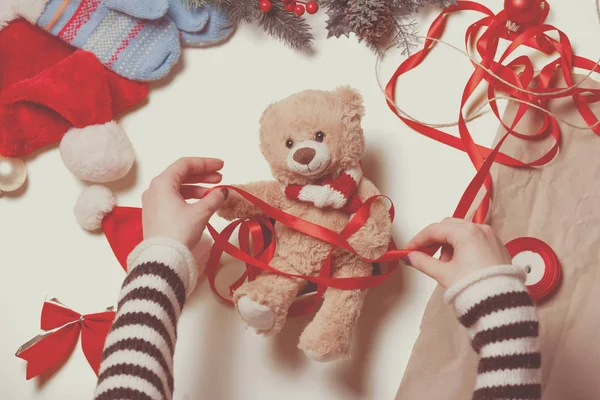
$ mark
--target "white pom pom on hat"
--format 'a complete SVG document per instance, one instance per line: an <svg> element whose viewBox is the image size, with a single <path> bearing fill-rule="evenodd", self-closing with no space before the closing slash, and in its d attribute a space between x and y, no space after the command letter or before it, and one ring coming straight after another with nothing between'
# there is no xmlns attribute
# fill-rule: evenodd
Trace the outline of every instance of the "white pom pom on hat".
<svg viewBox="0 0 600 400"><path fill-rule="evenodd" d="M46 7L48 0L0 0L0 30L4 28L10 21L23 17L33 24L35 24L44 11Z"/></svg>
<svg viewBox="0 0 600 400"><path fill-rule="evenodd" d="M64 164L71 173L81 180L96 183L105 183L115 181L124 177L131 169L135 160L134 148L122 127L115 122L111 121L105 124L93 125L82 128L72 128L62 138L59 149Z"/></svg>
<svg viewBox="0 0 600 400"><path fill-rule="evenodd" d="M116 199L111 190L104 186L98 185L92 185L83 190L79 196L74 209L74 213L77 221L81 227L89 231L94 231L101 228L104 217L112 211L116 204Z"/></svg>

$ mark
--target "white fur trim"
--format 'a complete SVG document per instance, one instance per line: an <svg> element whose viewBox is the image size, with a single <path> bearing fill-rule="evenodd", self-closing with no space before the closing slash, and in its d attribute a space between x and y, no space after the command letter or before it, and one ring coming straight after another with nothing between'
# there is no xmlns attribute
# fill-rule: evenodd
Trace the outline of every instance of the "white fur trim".
<svg viewBox="0 0 600 400"><path fill-rule="evenodd" d="M33 24L35 24L40 16L41 16L46 7L48 0L0 0L0 30L7 26L10 21L23 17Z"/></svg>
<svg viewBox="0 0 600 400"><path fill-rule="evenodd" d="M116 204L116 200L114 194L106 187L98 185L92 185L83 190L78 198L74 208L74 213L77 221L81 227L87 230L92 231L99 229L102 225L102 221L106 215L112 211Z"/></svg>
<svg viewBox="0 0 600 400"><path fill-rule="evenodd" d="M258 331L268 331L273 328L275 321L275 316L273 311L267 307L252 300L247 296L242 296L237 303L237 308L243 320L251 327Z"/></svg>
<svg viewBox="0 0 600 400"><path fill-rule="evenodd" d="M135 156L132 145L124 131L116 122L112 121L104 124L89 126L81 129L73 128L66 133L60 144L60 151L63 162L72 174L83 180L98 183L112 182L122 178L129 172L133 165Z"/></svg>
<svg viewBox="0 0 600 400"><path fill-rule="evenodd" d="M183 244L175 240L164 237L154 237L143 241L131 252L127 260L128 270L130 274L136 266L145 262L159 262L163 263L175 271L180 277L186 288L186 296L190 296L196 285L198 277L198 266L190 250Z"/></svg>

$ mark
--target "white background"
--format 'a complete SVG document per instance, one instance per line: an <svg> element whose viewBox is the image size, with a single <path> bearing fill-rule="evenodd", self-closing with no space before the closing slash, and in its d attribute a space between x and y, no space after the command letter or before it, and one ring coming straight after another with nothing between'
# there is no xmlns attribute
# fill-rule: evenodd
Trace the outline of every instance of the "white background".
<svg viewBox="0 0 600 400"><path fill-rule="evenodd" d="M140 195L154 176L180 156L211 156L225 159L225 183L239 183L270 178L269 170L259 151L257 141L258 117L270 102L308 88L330 89L342 84L351 84L363 93L368 111L363 124L367 140L366 173L395 203L397 214L393 233L400 246L424 226L450 215L474 172L465 154L423 137L407 128L387 107L374 77L375 56L354 38L326 39L325 16L322 12L308 17L316 37L316 55L306 56L289 49L252 26L242 26L230 42L221 47L207 50L187 49L172 78L153 86L147 103L121 120L138 153L136 169L125 181L113 186L120 205L140 206ZM351 361L323 365L310 362L295 346L307 319L290 320L282 334L266 340L246 330L236 312L217 301L204 280L188 303L180 323L176 359L176 399L255 400L393 399L419 331L420 318L435 283L408 268L399 270L388 282L370 292L358 327ZM24 191L0 198L0 257L3 275L0 283L0 398L4 400L44 399L63 400L91 398L96 380L79 347L60 370L48 380L25 380L25 362L13 356L19 346L38 333L40 309L45 298L55 297L82 313L98 312L115 303L124 274L102 235L87 234L77 226L72 213L73 204L83 185L66 172L55 147L26 160L30 179ZM438 47L424 65L400 80L399 103L420 120L443 122L455 120L462 88L472 70L467 59L446 47ZM579 54L595 59L598 55L597 39L600 32L595 16L593 0L554 1L549 21L567 32ZM478 17L473 12L451 18L444 39L461 46L466 27ZM487 117L471 125L476 140L489 144L496 132L497 122ZM393 51L383 64L384 78L404 59ZM418 16L422 34L439 11L430 10ZM500 10L502 0L484 2L495 11Z"/></svg>

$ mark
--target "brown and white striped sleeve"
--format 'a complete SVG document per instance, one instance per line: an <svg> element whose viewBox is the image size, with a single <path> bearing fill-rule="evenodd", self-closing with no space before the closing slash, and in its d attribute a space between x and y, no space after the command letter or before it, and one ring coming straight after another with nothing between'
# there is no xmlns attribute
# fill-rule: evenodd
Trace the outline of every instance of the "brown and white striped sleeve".
<svg viewBox="0 0 600 400"><path fill-rule="evenodd" d="M535 307L524 283L526 274L523 268L514 266L498 266L483 269L463 279L448 289L445 294L445 302L453 304L460 322L466 327L474 349L480 356L475 390L473 394L473 400L494 400L501 399L524 400L539 400L541 396L541 357L538 337L539 325Z"/></svg>
<svg viewBox="0 0 600 400"><path fill-rule="evenodd" d="M128 258L128 274L122 286L115 320L106 340L94 400L171 400L173 393L173 358L177 334L177 324L187 296L193 291L197 280L198 272L197 265L190 251L181 243L165 238L153 238L140 243Z"/></svg>

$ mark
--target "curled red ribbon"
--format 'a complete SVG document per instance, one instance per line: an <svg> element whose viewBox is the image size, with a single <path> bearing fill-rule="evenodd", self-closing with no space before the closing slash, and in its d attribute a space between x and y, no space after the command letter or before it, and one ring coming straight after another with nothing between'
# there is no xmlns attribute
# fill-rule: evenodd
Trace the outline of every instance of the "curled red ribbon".
<svg viewBox="0 0 600 400"><path fill-rule="evenodd" d="M372 204L382 196L374 196L366 200L344 229L339 233L294 216L275 208L253 195L236 187L224 185L213 188L212 190L224 188L235 191L259 209L264 215L298 231L333 245L317 277L286 273L270 266L269 263L275 253L277 241L273 240L265 245L264 234L274 235L273 223L267 217L258 217L231 222L220 234L210 223L206 227L215 241L207 263L206 272L211 288L220 298L230 304L231 300L220 294L216 287L216 277L220 267L220 260L223 251L247 264L246 270L230 287L230 291L234 291L247 279L254 279L260 269L285 276L303 279L317 285L317 290L314 296L304 298L293 305L289 312L290 316L302 315L314 309L328 286L345 290L365 289L377 286L389 277L398 266L397 261L408 254L413 250L397 250L392 240L387 252L378 259L361 258L370 263L388 263L390 268L387 272L367 277L333 278L331 261L333 252L339 247L359 256L348 242L348 238L360 229L367 221ZM111 246L123 268L127 270L126 259L135 246L143 240L142 229L141 208L117 207L103 219L103 229ZM240 247L233 246L228 240L239 227ZM423 249L432 255L436 249ZM393 220L394 209L392 204L390 214Z"/></svg>
<svg viewBox="0 0 600 400"><path fill-rule="evenodd" d="M538 302L547 298L558 288L561 278L561 268L558 258L552 248L544 242L536 238L528 237L523 237L512 240L505 245L512 258L518 254L525 251L530 251L540 255L544 263L544 272L542 277L539 282L528 286L529 293L534 301Z"/></svg>
<svg viewBox="0 0 600 400"><path fill-rule="evenodd" d="M67 359L74 349L81 332L81 345L83 353L97 376L99 371L103 348L105 341L115 316L115 312L111 310L93 314L82 315L61 304L55 298L44 303L41 316L41 329L45 332L29 341L18 349L16 356L27 361L26 379L28 380L47 371L52 367Z"/></svg>
<svg viewBox="0 0 600 400"><path fill-rule="evenodd" d="M600 98L600 89L574 87L567 91L558 91L551 86L556 73L560 73L569 87L573 85L572 71L574 67L600 72L593 61L574 55L568 38L560 29L542 23L550 10L547 2L539 24L527 27L519 34L510 32L506 26L507 17L504 11L496 15L484 5L469 1L459 1L454 5L447 7L434 21L428 31L423 49L409 57L398 67L386 86L387 103L390 108L403 122L416 131L437 141L467 153L478 173L465 191L454 213L455 218L465 218L481 188L485 185L486 193L472 218L474 222L483 223L488 213L492 184L489 172L493 162L519 168L545 165L557 155L560 139L560 131L556 119L543 113L543 126L535 133L519 133L513 129L531 106L521 103L514 121L509 126L502 119L494 99L496 91L503 91L517 99L529 102L545 109L549 99L571 97L583 118L595 133L600 134L600 124L588 106ZM468 27L465 37L465 46L474 45L483 66L514 86L537 94L529 94L518 91L495 78L492 74L477 65L464 90L461 99L458 124L459 137L450 134L404 117L396 110L396 87L399 77L420 65L436 45L435 39L439 39L443 33L448 16L459 11L473 11L481 13L485 16ZM463 111L466 104L477 88L484 81L488 84L487 95L492 110L507 132L493 149L475 143L467 126ZM511 135L524 140L539 140L551 135L556 143L546 153L534 161L523 162L500 151L502 144ZM534 76L533 64L529 56L520 56L507 64L503 64L512 53L524 45L548 54L557 52L559 57L545 66L538 76ZM499 40L502 36L512 41L505 51L497 58ZM551 32L558 34L558 41L547 35ZM535 88L530 87L532 83L538 84ZM479 34L485 26L483 33Z"/></svg>

